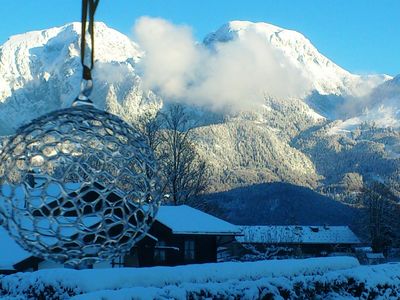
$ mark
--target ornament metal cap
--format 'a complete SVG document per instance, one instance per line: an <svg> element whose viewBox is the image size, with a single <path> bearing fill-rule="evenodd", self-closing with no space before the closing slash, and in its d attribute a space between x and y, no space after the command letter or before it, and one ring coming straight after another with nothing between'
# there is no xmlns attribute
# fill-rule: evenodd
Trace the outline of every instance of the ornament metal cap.
<svg viewBox="0 0 400 300"><path fill-rule="evenodd" d="M88 80L83 79L81 82L81 89L79 94L72 104L73 107L78 106L85 105L94 106L93 100L92 102L89 98L90 94L91 95L93 88L93 83L92 79Z"/></svg>

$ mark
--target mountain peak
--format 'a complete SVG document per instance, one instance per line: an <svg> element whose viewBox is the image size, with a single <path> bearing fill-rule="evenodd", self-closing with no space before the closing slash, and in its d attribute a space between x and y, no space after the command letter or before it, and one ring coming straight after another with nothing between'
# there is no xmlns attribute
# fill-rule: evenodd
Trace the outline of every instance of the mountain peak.
<svg viewBox="0 0 400 300"><path fill-rule="evenodd" d="M228 41L246 34L248 32L253 32L258 34L263 35L267 38L269 38L274 35L285 39L286 40L300 41L304 43L308 43L311 44L309 40L302 34L296 31L282 28L272 24L264 22L255 22L247 21L235 20L227 23L223 25L216 31L208 35L205 40L211 42L214 40L224 41Z"/></svg>
<svg viewBox="0 0 400 300"><path fill-rule="evenodd" d="M267 23L261 22L239 21L232 21L223 25L216 31L208 35L204 40L204 44L211 47L219 43L224 43L236 41L245 42L249 35L257 36L270 46L283 54L286 59L301 71L305 77L309 79L313 84L312 88L322 95L334 94L339 95L345 94L355 96L359 96L361 90L371 89L391 77L378 75L362 76L352 74L339 66L320 53L314 45L302 34L296 31L286 29Z"/></svg>
<svg viewBox="0 0 400 300"><path fill-rule="evenodd" d="M80 43L81 23L74 22L58 27L28 32L10 37L0 48L0 133L11 133L19 126L41 114L60 108L69 106L79 91L82 70L80 60ZM93 74L97 88L93 95L94 100L99 107L106 106L104 97L96 97L96 91L100 92L101 88L107 89L112 85L116 85L121 100L128 96L132 85L138 82L137 76L134 71L136 63L143 54L138 45L133 42L126 36L100 22L95 22L95 58L96 62ZM15 122L9 122L10 117ZM120 84L124 81L125 85Z"/></svg>

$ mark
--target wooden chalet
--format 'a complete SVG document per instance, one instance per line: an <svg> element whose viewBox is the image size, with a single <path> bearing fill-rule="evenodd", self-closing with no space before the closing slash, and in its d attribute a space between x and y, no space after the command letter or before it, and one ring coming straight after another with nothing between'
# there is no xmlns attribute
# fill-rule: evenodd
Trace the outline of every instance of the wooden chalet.
<svg viewBox="0 0 400 300"><path fill-rule="evenodd" d="M222 237L233 237L240 234L238 227L201 211L182 204L181 206L165 206L160 209L155 222L148 233L157 238L157 241L148 237L139 242L133 251L137 253L137 265L142 266L148 266L163 265L170 266L194 263L202 263L217 262L217 255L218 239Z"/></svg>

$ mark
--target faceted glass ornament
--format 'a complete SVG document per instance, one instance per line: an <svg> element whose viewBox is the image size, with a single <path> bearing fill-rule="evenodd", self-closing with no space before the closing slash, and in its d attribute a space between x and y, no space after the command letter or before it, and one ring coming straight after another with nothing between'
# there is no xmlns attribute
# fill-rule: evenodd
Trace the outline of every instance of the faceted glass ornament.
<svg viewBox="0 0 400 300"><path fill-rule="evenodd" d="M90 264L102 260L108 260L128 252L136 242L145 236L154 219L161 199L155 159L144 137L137 131L118 117L87 105L83 105L56 111L41 117L22 127L7 142L0 155L0 218L12 237L25 249L39 257L73 265Z"/></svg>

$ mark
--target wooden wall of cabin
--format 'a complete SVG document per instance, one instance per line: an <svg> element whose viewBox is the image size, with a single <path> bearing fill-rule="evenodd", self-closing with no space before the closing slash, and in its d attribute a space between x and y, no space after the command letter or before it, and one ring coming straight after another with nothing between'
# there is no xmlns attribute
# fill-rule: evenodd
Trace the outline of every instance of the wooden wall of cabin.
<svg viewBox="0 0 400 300"><path fill-rule="evenodd" d="M170 235L161 237L158 243L142 243L135 248L126 261L136 261L132 258L136 255L133 251L137 251L137 261L139 267L158 265L165 266L171 266L195 263L202 263L217 262L217 255L216 236L184 235Z"/></svg>
<svg viewBox="0 0 400 300"><path fill-rule="evenodd" d="M139 242L132 250L129 256L125 258L125 266L141 266L139 267L160 265L163 266L172 266L193 263L205 263L217 261L217 237L213 235L192 235L194 234L181 235L173 234L169 228L157 222L152 227L149 233L157 238L158 242L148 237Z"/></svg>
<svg viewBox="0 0 400 300"><path fill-rule="evenodd" d="M272 250L282 248L280 251L272 255L272 256L276 258L278 257L282 259L287 258L294 257L323 256L328 255L335 252L350 253L354 252L352 245L348 244L266 244L258 243L246 244L244 245L234 240L230 245L229 243L226 250L229 254L227 260L231 259L235 259L240 260L243 256L247 255L256 254L251 250L252 246L257 251L264 254L269 253L269 250ZM275 251L271 251L272 254Z"/></svg>

